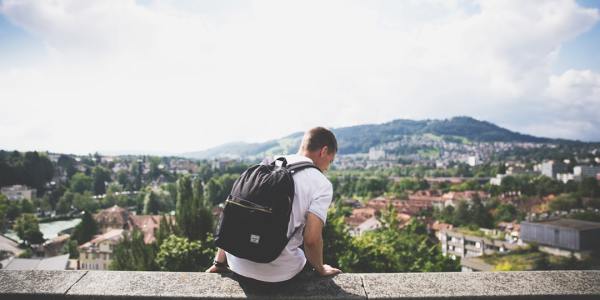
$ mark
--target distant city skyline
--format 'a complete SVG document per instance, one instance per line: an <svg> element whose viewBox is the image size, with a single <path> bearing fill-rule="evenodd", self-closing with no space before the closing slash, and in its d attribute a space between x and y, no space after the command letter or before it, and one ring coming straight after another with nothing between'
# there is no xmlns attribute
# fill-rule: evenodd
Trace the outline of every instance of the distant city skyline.
<svg viewBox="0 0 600 300"><path fill-rule="evenodd" d="M259 142L280 137L318 125L336 128L371 123L382 123L397 119L438 119L467 115L517 132L545 137L600 141L600 11L600 1L478 1L474 0L438 1L384 1L370 2L346 1L136 1L132 0L76 1L0 0L0 150L35 150L77 154L131 152L174 154L197 151L234 141Z"/></svg>

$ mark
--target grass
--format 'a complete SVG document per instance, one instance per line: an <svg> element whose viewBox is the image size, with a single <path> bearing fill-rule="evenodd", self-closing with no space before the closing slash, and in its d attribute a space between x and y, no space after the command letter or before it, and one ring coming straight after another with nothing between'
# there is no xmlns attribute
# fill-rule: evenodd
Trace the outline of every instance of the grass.
<svg viewBox="0 0 600 300"><path fill-rule="evenodd" d="M496 239L504 240L504 236L502 233L498 235L495 236L486 234L482 231L478 229L473 229L468 227L464 227L460 226L462 227L455 228L456 231L465 235L474 236L485 238Z"/></svg>
<svg viewBox="0 0 600 300"><path fill-rule="evenodd" d="M519 271L532 270L534 267L534 262L542 258L544 254L540 252L527 251L519 252L518 251L507 254L494 254L481 257L485 262L491 265L494 265L496 271Z"/></svg>

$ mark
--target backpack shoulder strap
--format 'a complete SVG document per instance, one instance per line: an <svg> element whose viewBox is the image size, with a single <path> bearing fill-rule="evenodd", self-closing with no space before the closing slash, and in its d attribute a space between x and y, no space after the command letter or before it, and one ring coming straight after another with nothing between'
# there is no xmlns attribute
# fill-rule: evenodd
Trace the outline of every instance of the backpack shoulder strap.
<svg viewBox="0 0 600 300"><path fill-rule="evenodd" d="M287 165L287 168L289 172L293 175L298 172L305 169L310 168L314 168L320 171L318 172L321 172L322 171L311 162L305 161Z"/></svg>

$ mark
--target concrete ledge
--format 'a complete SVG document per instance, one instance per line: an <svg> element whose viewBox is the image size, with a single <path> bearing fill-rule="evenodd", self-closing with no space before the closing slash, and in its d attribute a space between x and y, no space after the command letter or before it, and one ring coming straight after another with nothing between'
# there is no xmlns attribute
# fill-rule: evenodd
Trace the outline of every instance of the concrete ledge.
<svg viewBox="0 0 600 300"><path fill-rule="evenodd" d="M16 271L0 270L0 299L234 299L257 298L302 299L600 299L600 271L550 271L528 272L460 273L403 273L381 274L344 274L331 278L320 278L308 275L295 282L280 288L267 291L262 291L235 280L229 275L197 273L156 272L94 271Z"/></svg>

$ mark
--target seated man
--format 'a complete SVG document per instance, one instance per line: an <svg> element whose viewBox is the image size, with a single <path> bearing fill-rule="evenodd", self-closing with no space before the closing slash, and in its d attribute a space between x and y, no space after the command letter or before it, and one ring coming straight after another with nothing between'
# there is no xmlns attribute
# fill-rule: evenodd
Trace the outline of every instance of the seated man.
<svg viewBox="0 0 600 300"><path fill-rule="evenodd" d="M302 227L290 239L283 251L274 261L267 263L258 263L245 259L237 257L221 249L217 252L214 264L205 272L222 272L227 270L227 265L239 277L258 284L281 283L291 280L307 266L307 261L320 275L325 276L339 274L340 270L323 263L323 248L322 231L333 195L332 185L324 174L313 168L308 168L294 175L294 181L295 193L288 228L288 237L293 234L294 228ZM298 154L284 156L289 164L305 161L311 162L323 172L327 170L332 162L337 151L337 142L335 136L330 130L320 127L316 127L305 133ZM304 251L300 248L304 244Z"/></svg>

